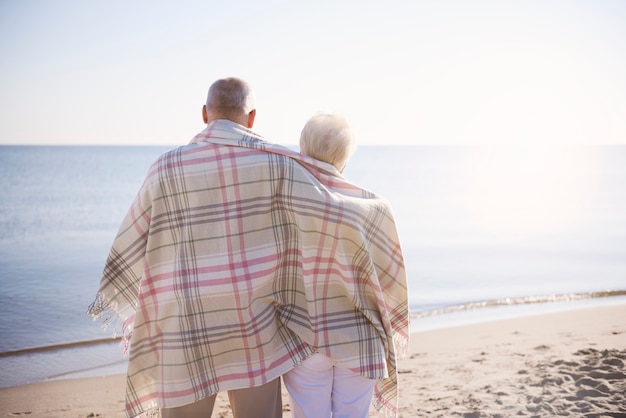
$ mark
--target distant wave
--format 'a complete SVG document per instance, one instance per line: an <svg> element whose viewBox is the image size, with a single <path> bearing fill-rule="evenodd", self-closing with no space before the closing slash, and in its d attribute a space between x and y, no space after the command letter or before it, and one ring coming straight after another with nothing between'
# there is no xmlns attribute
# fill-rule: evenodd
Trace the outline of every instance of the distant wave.
<svg viewBox="0 0 626 418"><path fill-rule="evenodd" d="M0 353L0 357L6 357L18 355L28 354L72 348L89 346L92 345L105 344L115 342L121 342L121 336L116 338L109 338L93 340L74 342L51 345L45 346L28 348L9 351Z"/></svg>
<svg viewBox="0 0 626 418"><path fill-rule="evenodd" d="M626 296L626 290L579 293L541 296L534 296L515 298L507 298L473 302L464 303L431 310L412 313L411 317L415 319L458 312L483 308L520 305L560 302L569 302L587 299Z"/></svg>

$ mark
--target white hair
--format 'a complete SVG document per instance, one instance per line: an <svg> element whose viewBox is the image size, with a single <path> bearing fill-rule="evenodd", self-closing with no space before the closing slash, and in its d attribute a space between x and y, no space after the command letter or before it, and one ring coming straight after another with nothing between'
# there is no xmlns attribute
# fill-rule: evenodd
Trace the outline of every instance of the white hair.
<svg viewBox="0 0 626 418"><path fill-rule="evenodd" d="M332 164L339 170L343 170L347 162L356 149L356 142L351 127L345 118L335 113L318 113L308 120L301 132L300 141L300 152L322 161Z"/></svg>

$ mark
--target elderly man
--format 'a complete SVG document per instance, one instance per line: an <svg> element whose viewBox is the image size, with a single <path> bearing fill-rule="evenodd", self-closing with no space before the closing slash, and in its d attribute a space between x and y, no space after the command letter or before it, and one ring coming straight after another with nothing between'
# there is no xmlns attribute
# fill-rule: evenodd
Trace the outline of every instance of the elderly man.
<svg viewBox="0 0 626 418"><path fill-rule="evenodd" d="M408 320L406 277L396 229L388 202L346 181L336 168L267 141L251 131L256 115L252 92L243 80L229 78L216 81L211 87L202 114L207 127L186 145L165 153L152 166L115 238L101 281L98 295L88 312L109 322L115 314L122 319L124 339L129 343L126 408L129 417L160 409L164 417L210 417L217 392L228 391L235 417L282 417L279 377L317 352L342 361L344 366L380 383L377 400L392 410L395 406L396 356L406 347Z"/></svg>

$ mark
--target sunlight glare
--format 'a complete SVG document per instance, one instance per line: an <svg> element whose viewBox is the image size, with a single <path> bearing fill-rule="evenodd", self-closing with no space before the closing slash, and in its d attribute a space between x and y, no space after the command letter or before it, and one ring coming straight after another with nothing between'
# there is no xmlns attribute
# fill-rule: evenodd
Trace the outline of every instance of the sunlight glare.
<svg viewBox="0 0 626 418"><path fill-rule="evenodd" d="M591 167L580 166L582 161L589 161L581 158L583 148L567 147L508 147L504 153L501 149L485 158L469 172L465 204L474 224L483 231L508 236L542 235L562 232L584 219L584 214L589 201L588 197L593 181Z"/></svg>

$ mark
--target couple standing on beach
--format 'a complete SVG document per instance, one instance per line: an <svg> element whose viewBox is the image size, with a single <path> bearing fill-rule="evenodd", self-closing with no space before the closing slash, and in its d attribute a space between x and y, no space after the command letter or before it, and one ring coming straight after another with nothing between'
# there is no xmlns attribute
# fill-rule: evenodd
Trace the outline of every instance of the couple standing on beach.
<svg viewBox="0 0 626 418"><path fill-rule="evenodd" d="M293 417L367 417L371 401L390 416L397 415L397 359L408 347L408 305L405 269L393 214L388 202L371 192L350 183L340 174L354 149L354 138L346 121L337 115L316 115L307 122L300 137L301 154L272 143L251 131L257 113L249 84L237 78L225 78L212 83L202 113L206 128L185 145L165 153L152 165L117 234L104 269L96 301L90 306L89 313L110 323L115 316L121 318L123 338L129 351L125 410L129 417L160 410L162 417L211 417L217 392L227 391L235 417L282 417L281 376L290 397Z"/></svg>

